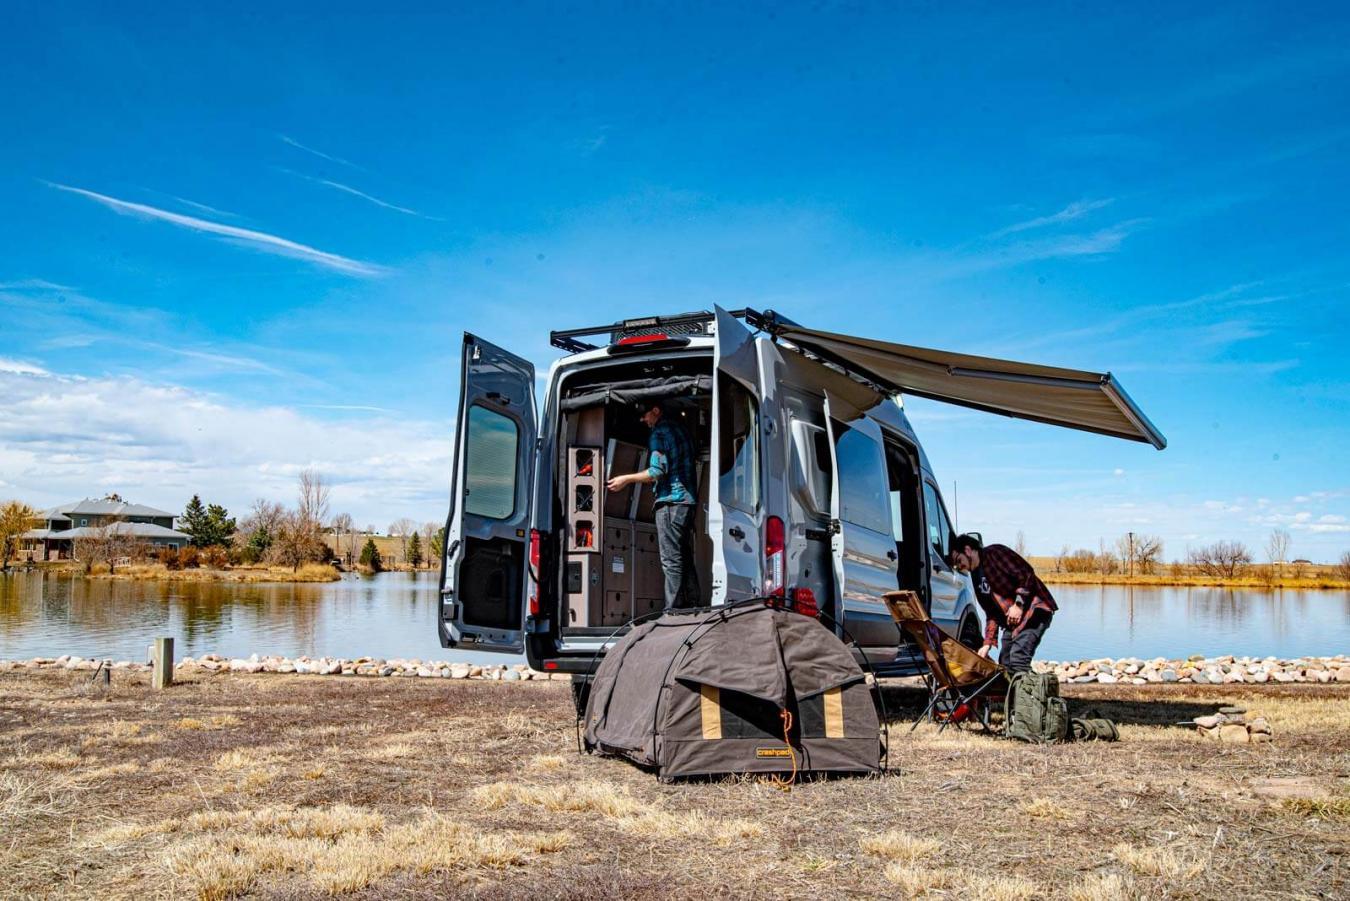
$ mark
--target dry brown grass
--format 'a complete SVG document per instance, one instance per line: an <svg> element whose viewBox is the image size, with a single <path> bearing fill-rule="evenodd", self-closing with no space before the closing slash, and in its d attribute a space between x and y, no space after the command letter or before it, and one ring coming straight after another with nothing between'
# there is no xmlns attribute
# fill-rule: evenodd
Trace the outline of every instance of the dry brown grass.
<svg viewBox="0 0 1350 901"><path fill-rule="evenodd" d="M941 844L933 839L920 838L903 831L893 830L877 835L865 836L859 843L864 852L889 859L908 863L929 858L941 851Z"/></svg>
<svg viewBox="0 0 1350 901"><path fill-rule="evenodd" d="M109 573L105 564L96 564L88 577L106 580L123 581L206 582L256 583L279 582L314 583L340 580L342 574L331 565L313 563L303 565L296 572L287 567L236 567L225 569L195 568L171 570L162 564L135 564L117 567L113 573Z"/></svg>
<svg viewBox="0 0 1350 901"><path fill-rule="evenodd" d="M263 897L313 899L349 893L368 898L475 897L525 900L553 892L565 898L823 897L1076 898L1332 897L1342 895L1350 849L1338 762L1350 751L1350 686L1067 686L1072 708L1094 707L1126 725L1124 742L1043 748L1008 743L969 731L906 730L922 699L915 691L888 687L893 772L880 778L801 782L785 792L751 778L667 785L622 761L574 754L569 689L559 683L478 684L439 680L345 680L288 676L191 676L168 692L150 692L147 676L130 674L99 700L80 695L78 673L0 674L0 727L10 742L0 753L0 894L21 897ZM1233 701L1265 715L1276 731L1273 745L1219 746L1173 724Z"/></svg>

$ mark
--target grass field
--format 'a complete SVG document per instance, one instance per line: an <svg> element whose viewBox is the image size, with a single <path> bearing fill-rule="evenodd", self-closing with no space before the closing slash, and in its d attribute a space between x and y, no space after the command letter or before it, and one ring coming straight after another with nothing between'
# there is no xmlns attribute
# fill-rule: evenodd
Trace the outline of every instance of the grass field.
<svg viewBox="0 0 1350 901"><path fill-rule="evenodd" d="M106 696L88 688L87 675L63 672L0 674L0 894L9 897L389 898L816 897L862 896L954 898L1345 898L1350 830L1350 686L1071 686L1071 707L1097 710L1124 723L1120 744L1030 747L971 733L907 732L922 698L913 688L888 687L893 771L880 778L827 780L782 789L746 778L670 786L620 761L576 755L568 684L207 674L155 694L142 676L119 673ZM1268 716L1277 736L1270 746L1220 746L1172 724L1234 700Z"/></svg>

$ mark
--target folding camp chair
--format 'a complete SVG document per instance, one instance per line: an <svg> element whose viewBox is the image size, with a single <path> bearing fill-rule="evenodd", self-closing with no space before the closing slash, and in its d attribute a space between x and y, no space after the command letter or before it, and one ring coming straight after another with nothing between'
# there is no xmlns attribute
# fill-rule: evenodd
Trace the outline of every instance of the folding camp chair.
<svg viewBox="0 0 1350 901"><path fill-rule="evenodd" d="M928 669L924 677L930 700L919 721L927 718L941 723L940 731L950 724L959 723L973 715L986 731L990 731L990 702L1007 696L1009 674L1005 668L973 651L933 622L918 595L911 591L888 592L884 598L891 615L903 632L912 638L922 653ZM911 730L919 725L917 720Z"/></svg>

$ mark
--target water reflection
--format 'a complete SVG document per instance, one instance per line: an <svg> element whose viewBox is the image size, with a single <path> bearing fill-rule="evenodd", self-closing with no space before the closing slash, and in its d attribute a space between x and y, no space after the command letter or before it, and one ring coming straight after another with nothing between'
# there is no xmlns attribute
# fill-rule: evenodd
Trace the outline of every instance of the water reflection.
<svg viewBox="0 0 1350 901"><path fill-rule="evenodd" d="M34 573L0 575L0 659L67 654L141 660L152 637L173 635L179 656L215 652L232 656L261 653L454 659L435 639L436 575L392 573L373 577L349 576L337 583L257 585L104 581ZM1350 653L1350 592L1233 590L1213 588L1149 588L1063 585L1052 587L1061 608L1038 656L1048 659L1135 656L1139 657L1233 654L1292 656ZM465 659L500 660L497 656L479 654Z"/></svg>

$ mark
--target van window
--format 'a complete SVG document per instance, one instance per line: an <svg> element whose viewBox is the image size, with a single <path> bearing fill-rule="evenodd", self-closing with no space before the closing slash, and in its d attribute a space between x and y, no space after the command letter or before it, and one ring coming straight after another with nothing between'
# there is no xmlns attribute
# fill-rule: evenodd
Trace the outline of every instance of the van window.
<svg viewBox="0 0 1350 901"><path fill-rule="evenodd" d="M498 520L510 518L515 508L517 464L518 425L508 417L479 405L474 405L469 408L465 449L465 511L470 514Z"/></svg>
<svg viewBox="0 0 1350 901"><path fill-rule="evenodd" d="M882 450L879 444L869 436L835 421L837 459L842 519L855 525L882 533L890 532L889 515L888 481Z"/></svg>
<svg viewBox="0 0 1350 901"><path fill-rule="evenodd" d="M758 408L755 397L738 382L724 374L719 373L719 421L721 445L719 449L719 490L722 503L753 513L759 505L759 467L757 443Z"/></svg>
<svg viewBox="0 0 1350 901"><path fill-rule="evenodd" d="M943 561L947 560L950 539L952 531L935 488L926 481L923 486L926 517L930 542L936 555Z"/></svg>

